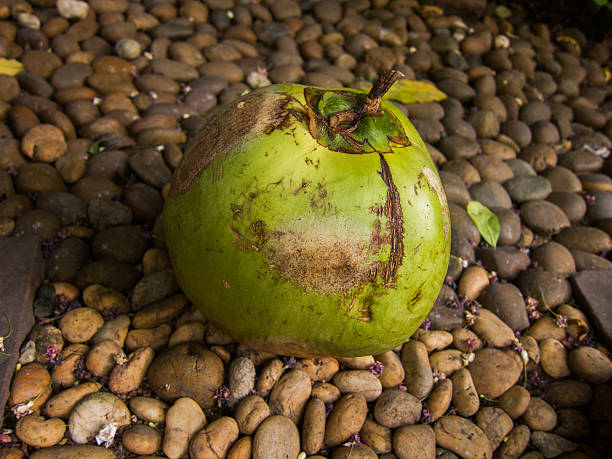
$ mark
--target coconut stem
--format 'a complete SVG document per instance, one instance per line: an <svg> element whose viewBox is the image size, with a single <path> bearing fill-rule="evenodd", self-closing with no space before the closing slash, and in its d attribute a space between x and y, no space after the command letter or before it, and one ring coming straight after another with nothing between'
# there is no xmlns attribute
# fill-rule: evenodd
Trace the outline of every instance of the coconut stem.
<svg viewBox="0 0 612 459"><path fill-rule="evenodd" d="M386 72L377 79L362 103L352 109L341 111L331 116L329 122L330 127L336 132L343 132L348 133L354 131L358 126L361 119L365 116L376 116L380 114L379 109L382 99L386 93L397 80L405 75L396 69Z"/></svg>

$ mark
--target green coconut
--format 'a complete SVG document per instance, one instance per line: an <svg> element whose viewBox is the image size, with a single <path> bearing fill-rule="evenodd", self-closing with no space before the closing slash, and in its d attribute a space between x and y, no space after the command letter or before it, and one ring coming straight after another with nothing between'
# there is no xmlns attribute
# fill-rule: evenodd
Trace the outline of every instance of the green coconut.
<svg viewBox="0 0 612 459"><path fill-rule="evenodd" d="M382 353L406 341L427 316L438 294L446 272L450 246L450 221L446 199L435 165L417 131L397 107L380 99L401 73L393 71L378 79L369 94L351 89L317 88L294 84L272 85L249 93L213 112L190 145L174 175L163 213L165 238L178 282L189 299L215 324L245 345L278 354L300 356L355 356Z"/></svg>

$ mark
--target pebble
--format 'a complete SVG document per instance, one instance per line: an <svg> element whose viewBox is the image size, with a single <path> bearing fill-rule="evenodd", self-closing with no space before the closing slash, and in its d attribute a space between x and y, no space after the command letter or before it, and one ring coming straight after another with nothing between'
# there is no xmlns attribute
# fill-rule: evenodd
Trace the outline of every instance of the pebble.
<svg viewBox="0 0 612 459"><path fill-rule="evenodd" d="M392 429L403 425L414 424L418 421L421 415L421 402L414 396L408 393L395 388L385 389L376 401L373 412L374 417L379 424Z"/></svg>
<svg viewBox="0 0 612 459"><path fill-rule="evenodd" d="M594 384L604 384L612 378L612 363L607 355L595 348L582 346L572 350L569 354L569 366L572 372L589 383Z"/></svg>
<svg viewBox="0 0 612 459"><path fill-rule="evenodd" d="M498 317L502 320L514 331L521 331L527 328L529 324L523 298L520 291L515 285L508 283L496 283L487 286L477 300L486 308L492 311Z"/></svg>
<svg viewBox="0 0 612 459"><path fill-rule="evenodd" d="M562 166L557 166L547 170L543 174L546 179L548 179L551 185L552 191L565 192L582 192L582 184L576 175L569 169Z"/></svg>
<svg viewBox="0 0 612 459"><path fill-rule="evenodd" d="M523 414L523 421L533 430L550 431L554 429L557 424L557 414L551 405L541 398L537 397L532 397L529 402L527 408Z"/></svg>
<svg viewBox="0 0 612 459"><path fill-rule="evenodd" d="M162 445L162 449L165 455L171 458L178 458L186 455L189 449L189 443L195 434L207 425L207 421L206 417L198 403L192 399L187 397L181 397L174 401L173 405L167 410L165 418L165 427Z"/></svg>
<svg viewBox="0 0 612 459"><path fill-rule="evenodd" d="M474 322L471 328L478 335L481 340L492 344L497 347L505 347L511 344L515 338L514 331L492 312L487 309L481 309Z"/></svg>
<svg viewBox="0 0 612 459"><path fill-rule="evenodd" d="M94 376L102 377L106 377L109 375L116 363L117 358L124 358L125 355L120 345L113 341L107 340L94 345L87 355L85 366Z"/></svg>
<svg viewBox="0 0 612 459"><path fill-rule="evenodd" d="M469 352L480 349L482 348L483 344L479 337L472 331L466 328L456 328L451 333L453 336L453 345L458 349L463 352Z"/></svg>
<svg viewBox="0 0 612 459"><path fill-rule="evenodd" d="M204 429L196 433L192 438L189 445L189 456L195 458L205 458L213 456L221 457L225 456L232 445L237 439L239 435L238 426L233 418L227 416L223 416L207 425Z"/></svg>
<svg viewBox="0 0 612 459"><path fill-rule="evenodd" d="M76 459L84 457L95 459L114 459L115 455L112 451L102 446L82 445L71 445L67 446L58 446L46 449L36 450L29 456L34 459L55 459L59 457L70 459Z"/></svg>
<svg viewBox="0 0 612 459"><path fill-rule="evenodd" d="M574 249L570 251L572 256L575 263L575 267L577 271L590 270L608 270L612 269L612 262L600 256L579 250Z"/></svg>
<svg viewBox="0 0 612 459"><path fill-rule="evenodd" d="M561 232L565 228L569 228L570 224L569 220L565 213L557 206L549 201L539 200L532 200L521 205L519 209L521 218L533 231L547 236Z"/></svg>
<svg viewBox="0 0 612 459"><path fill-rule="evenodd" d="M529 391L525 387L518 385L514 385L501 395L498 399L499 404L497 406L505 411L512 419L516 419L522 416L528 408L531 398Z"/></svg>
<svg viewBox="0 0 612 459"><path fill-rule="evenodd" d="M539 341L546 339L555 339L561 342L566 336L566 332L564 328L558 326L554 319L548 316L544 316L536 320L525 333L526 336L530 336Z"/></svg>
<svg viewBox="0 0 612 459"><path fill-rule="evenodd" d="M106 392L94 392L82 398L71 411L68 424L71 440L78 444L85 444L94 438L104 426L112 422L118 427L124 426L130 424L130 413L126 405L116 395Z"/></svg>
<svg viewBox="0 0 612 459"><path fill-rule="evenodd" d="M453 235L454 238L459 239L466 239L469 241L479 242L481 237L477 228L463 207L451 203L449 206L451 221L451 227L456 229Z"/></svg>
<svg viewBox="0 0 612 459"><path fill-rule="evenodd" d="M44 406L44 414L51 418L58 418L67 419L70 413L78 401L86 395L98 391L102 386L99 382L89 381L63 390L49 399Z"/></svg>
<svg viewBox="0 0 612 459"><path fill-rule="evenodd" d="M482 407L475 416L476 425L484 431L494 450L498 448L510 432L514 426L513 422L509 415L502 409L495 407Z"/></svg>
<svg viewBox="0 0 612 459"><path fill-rule="evenodd" d="M405 375L405 371L401 361L397 353L391 350L375 356L376 360L383 364L383 371L379 378L382 388L385 389L396 386L404 382Z"/></svg>
<svg viewBox="0 0 612 459"><path fill-rule="evenodd" d="M528 201L539 200L546 199L552 190L550 183L546 178L539 176L526 176L522 177L514 178L504 182L504 186L510 195L513 201L517 203L522 203Z"/></svg>
<svg viewBox="0 0 612 459"><path fill-rule="evenodd" d="M420 399L429 394L433 386L433 378L432 371L426 347L422 342L411 340L404 344L401 351L401 361L405 371L405 378L404 382L408 392L417 398Z"/></svg>
<svg viewBox="0 0 612 459"><path fill-rule="evenodd" d="M463 457L480 457L484 459L492 458L493 453L490 442L483 431L476 425L463 417L451 415L446 415L439 419L434 425L434 431L437 445L459 454Z"/></svg>
<svg viewBox="0 0 612 459"><path fill-rule="evenodd" d="M432 428L427 425L421 424L419 425L409 425L400 427L394 430L392 440L394 453L401 459L424 459L432 457L436 454L436 437Z"/></svg>
<svg viewBox="0 0 612 459"><path fill-rule="evenodd" d="M558 424L554 431L554 433L563 437L564 438L572 440L579 440L588 437L590 429L589 426L589 421L586 415L581 412L581 411L573 409L566 409L558 411Z"/></svg>
<svg viewBox="0 0 612 459"><path fill-rule="evenodd" d="M508 434L505 440L496 452L500 458L504 458L519 457L526 449L530 440L531 432L527 426L523 424L519 424L512 429Z"/></svg>
<svg viewBox="0 0 612 459"><path fill-rule="evenodd" d="M447 159L452 160L456 160L464 158L471 158L478 154L482 150L475 140L458 135L453 134L444 138L438 143L438 147Z"/></svg>
<svg viewBox="0 0 612 459"><path fill-rule="evenodd" d="M33 414L31 414L19 419L16 424L15 433L19 439L27 445L39 448L44 448L54 446L63 438L66 426L63 420L56 418L45 419L44 417Z"/></svg>
<svg viewBox="0 0 612 459"><path fill-rule="evenodd" d="M499 397L517 382L521 374L522 369L513 358L501 351L493 348L485 348L475 352L475 360L469 364L469 370L478 393L492 399Z"/></svg>
<svg viewBox="0 0 612 459"><path fill-rule="evenodd" d="M570 376L571 372L568 363L568 354L565 348L561 342L557 340L548 338L539 342L540 354L540 365L545 373L555 379L559 379Z"/></svg>
<svg viewBox="0 0 612 459"><path fill-rule="evenodd" d="M479 397L468 369L464 368L455 372L452 376L452 401L458 415L465 417L470 417L477 413L480 406Z"/></svg>
<svg viewBox="0 0 612 459"><path fill-rule="evenodd" d="M324 447L325 430L326 420L326 408L325 404L322 400L315 398L311 398L305 409L304 419L301 436L301 449L308 454L315 454ZM367 419L361 432L362 436L366 437L363 431L368 423ZM368 440L367 444L372 444ZM375 424L371 421L368 422Z"/></svg>
<svg viewBox="0 0 612 459"><path fill-rule="evenodd" d="M580 226L576 225L568 228L555 237L555 241L563 245L569 249L576 249L595 254L612 250L612 238L605 232L597 228L586 226Z"/></svg>
<svg viewBox="0 0 612 459"><path fill-rule="evenodd" d="M564 212L571 223L576 223L583 219L587 211L587 207L584 199L576 192L554 191L547 197L547 200L559 207Z"/></svg>
<svg viewBox="0 0 612 459"><path fill-rule="evenodd" d="M162 435L159 431L152 427L147 425L138 424L128 426L124 431L121 438L123 444L128 451L135 454L144 455L148 455L153 454L160 449L162 442Z"/></svg>
<svg viewBox="0 0 612 459"><path fill-rule="evenodd" d="M433 389L424 404L429 413L429 417L432 423L433 422L440 418L448 409L452 401L453 389L453 384L451 379L444 378L436 382Z"/></svg>
<svg viewBox="0 0 612 459"><path fill-rule="evenodd" d="M180 397L190 397L203 407L208 408L214 405L215 401L213 397L216 391L223 382L225 374L223 363L217 355L203 347L200 343L191 342L177 345L157 355L148 368L147 377L150 385L154 392L166 401L172 401Z"/></svg>
<svg viewBox="0 0 612 459"><path fill-rule="evenodd" d="M425 331L419 334L418 339L425 344L428 352L431 352L436 350L440 350L445 348L452 343L453 339L452 334L448 332L440 330L435 330L433 331Z"/></svg>
<svg viewBox="0 0 612 459"><path fill-rule="evenodd" d="M379 379L374 374L368 370L349 370L338 372L332 379L334 385L343 393L360 393L369 402L376 400L382 394L382 386Z"/></svg>
<svg viewBox="0 0 612 459"><path fill-rule="evenodd" d="M493 212L498 218L500 225L500 232L498 242L500 246L514 245L521 239L521 221L519 215L512 209L495 209Z"/></svg>
<svg viewBox="0 0 612 459"><path fill-rule="evenodd" d="M162 401L151 397L140 396L136 396L129 399L129 407L132 413L141 419L148 422L161 423L165 421L168 405Z"/></svg>
<svg viewBox="0 0 612 459"><path fill-rule="evenodd" d="M98 232L93 239L92 244L92 251L94 256L99 259L112 259L133 264L140 261L148 245L143 236L144 229L138 225L116 225Z"/></svg>
<svg viewBox="0 0 612 459"><path fill-rule="evenodd" d="M124 364L115 366L111 372L109 377L108 384L109 389L115 393L127 393L135 390L140 386L151 363L155 355L154 349L147 347L140 347L131 354L127 356L127 360Z"/></svg>
<svg viewBox="0 0 612 459"><path fill-rule="evenodd" d="M571 295L571 287L568 281L562 276L538 269L529 269L520 274L517 280L517 284L524 296L529 296L533 298L539 299L541 303L545 302L549 308L553 308L568 301Z"/></svg>
<svg viewBox="0 0 612 459"><path fill-rule="evenodd" d="M438 351L431 354L429 360L432 368L434 372L437 371L449 376L463 366L463 357L464 357L460 351L453 349L448 349L446 350Z"/></svg>
<svg viewBox="0 0 612 459"><path fill-rule="evenodd" d="M551 241L549 241L535 249L531 255L531 259L534 264L548 271L562 275L568 275L574 273L576 270L576 266L571 252L561 244Z"/></svg>
<svg viewBox="0 0 612 459"><path fill-rule="evenodd" d="M511 280L515 278L518 274L526 269L530 264L529 256L515 247L502 247L492 248L487 247L476 249L476 255L486 269L496 273L499 278Z"/></svg>
<svg viewBox="0 0 612 459"><path fill-rule="evenodd" d="M482 180L491 180L503 183L512 180L514 177L514 173L508 164L501 159L495 156L482 155L476 156L470 159L470 163L476 168Z"/></svg>
<svg viewBox="0 0 612 459"><path fill-rule="evenodd" d="M507 192L501 184L495 181L489 180L485 180L473 185L470 189L470 194L473 200L478 201L482 204L490 209L510 209L512 205L511 199Z"/></svg>
<svg viewBox="0 0 612 459"><path fill-rule="evenodd" d="M304 410L311 393L311 381L307 374L302 370L295 368L290 371L281 377L279 381L274 386L269 397L270 412L274 415L282 415L287 417L297 424L302 420ZM343 392L351 392L346 390L340 383L335 385Z"/></svg>
<svg viewBox="0 0 612 459"><path fill-rule="evenodd" d="M366 401L362 394L355 393L344 395L334 406L327 419L325 433L325 444L328 446L336 446L348 440L351 435L359 432L365 421L368 410Z"/></svg>
<svg viewBox="0 0 612 459"><path fill-rule="evenodd" d="M533 431L531 435L531 441L538 450L542 453L545 458L551 458L556 457L564 453L568 453L573 451L577 448L577 444L571 441L552 433L539 431Z"/></svg>
<svg viewBox="0 0 612 459"><path fill-rule="evenodd" d="M69 342L76 343L85 343L89 341L102 326L104 322L102 315L93 308L84 307L77 308L67 312L59 321L59 326L65 339Z"/></svg>
<svg viewBox="0 0 612 459"><path fill-rule="evenodd" d="M457 286L457 292L459 295L463 295L470 298L478 298L482 292L489 284L488 274L485 269L479 266L470 266L463 271Z"/></svg>

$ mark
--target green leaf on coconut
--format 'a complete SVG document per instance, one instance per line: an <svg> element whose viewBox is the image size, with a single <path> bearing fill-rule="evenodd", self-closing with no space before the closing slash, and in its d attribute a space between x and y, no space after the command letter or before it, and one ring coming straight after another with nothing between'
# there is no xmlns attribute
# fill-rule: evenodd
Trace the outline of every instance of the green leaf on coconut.
<svg viewBox="0 0 612 459"><path fill-rule="evenodd" d="M23 71L23 66L18 60L10 59L0 58L0 74L8 75L13 76Z"/></svg>
<svg viewBox="0 0 612 459"><path fill-rule="evenodd" d="M446 94L430 83L403 79L399 79L393 85L383 98L386 99L392 99L404 104L430 102L434 102L442 100L446 98Z"/></svg>
<svg viewBox="0 0 612 459"><path fill-rule="evenodd" d="M475 201L470 201L467 205L467 212L479 231L484 240L495 249L500 233L500 224L497 216L486 207L479 202Z"/></svg>

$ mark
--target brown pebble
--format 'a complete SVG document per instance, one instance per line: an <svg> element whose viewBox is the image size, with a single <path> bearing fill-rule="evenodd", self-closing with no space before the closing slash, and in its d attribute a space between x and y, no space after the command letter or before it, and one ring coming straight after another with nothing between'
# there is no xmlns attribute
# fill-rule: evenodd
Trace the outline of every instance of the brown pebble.
<svg viewBox="0 0 612 459"><path fill-rule="evenodd" d="M451 378L453 391L452 396L452 401L458 415L466 417L473 416L478 410L480 406L480 400L471 376L467 368L463 368L454 373Z"/></svg>
<svg viewBox="0 0 612 459"><path fill-rule="evenodd" d="M143 424L135 424L127 427L123 432L121 439L123 444L127 450L134 454L145 455L153 454L160 449L162 442L162 436L160 432L154 428Z"/></svg>
<svg viewBox="0 0 612 459"><path fill-rule="evenodd" d="M400 459L428 459L436 456L436 438L433 429L427 425L421 424L419 425L413 425L403 426L395 430L393 434L393 450Z"/></svg>
<svg viewBox="0 0 612 459"><path fill-rule="evenodd" d="M325 435L325 444L330 447L338 445L344 442L353 434L358 433L365 421L368 410L365 398L360 394L347 394L340 399L335 405L327 419Z"/></svg>

